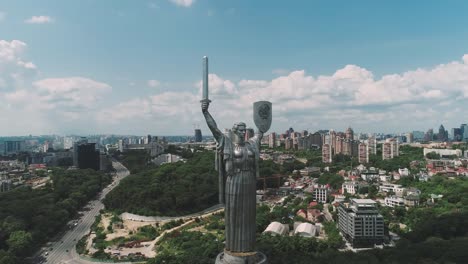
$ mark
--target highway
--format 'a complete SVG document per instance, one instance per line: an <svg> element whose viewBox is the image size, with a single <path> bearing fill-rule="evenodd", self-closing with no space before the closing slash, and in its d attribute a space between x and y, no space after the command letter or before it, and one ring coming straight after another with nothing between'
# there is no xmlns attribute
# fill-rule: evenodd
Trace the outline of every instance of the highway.
<svg viewBox="0 0 468 264"><path fill-rule="evenodd" d="M99 211L105 207L101 201L113 188L119 184L120 180L131 174L120 162L113 162L113 166L116 170L116 175L112 183L103 190L98 200L90 201L86 207L89 208L89 211L82 211L83 215L78 221L77 225L72 228L68 231L58 240L48 245L47 248L43 250L41 257L37 257L35 263L40 263L63 264L67 263L76 264L84 264L97 263L81 259L78 255L75 248L76 243L85 235L89 233L90 228L99 212ZM47 251L49 255L45 256L45 251Z"/></svg>

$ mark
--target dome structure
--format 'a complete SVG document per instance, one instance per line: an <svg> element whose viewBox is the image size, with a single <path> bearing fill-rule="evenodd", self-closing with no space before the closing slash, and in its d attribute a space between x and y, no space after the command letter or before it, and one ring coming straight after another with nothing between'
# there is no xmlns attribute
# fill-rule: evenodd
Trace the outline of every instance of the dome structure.
<svg viewBox="0 0 468 264"><path fill-rule="evenodd" d="M264 233L270 233L276 235L286 235L289 231L289 226L285 224L282 224L278 222L273 222L268 225L269 226L265 229Z"/></svg>

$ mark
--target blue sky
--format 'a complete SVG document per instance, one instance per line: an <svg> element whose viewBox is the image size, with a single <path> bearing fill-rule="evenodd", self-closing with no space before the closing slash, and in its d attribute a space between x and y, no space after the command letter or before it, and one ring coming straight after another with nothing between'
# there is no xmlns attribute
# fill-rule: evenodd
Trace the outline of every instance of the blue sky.
<svg viewBox="0 0 468 264"><path fill-rule="evenodd" d="M1 135L47 133L82 133L191 134L194 122L207 132L197 105L202 56L209 55L213 94L212 113L220 118L220 126L228 127L240 118L251 124L251 102L267 98L278 107L272 128L279 131L291 126L301 129L343 129L349 124L359 131L401 132L436 127L442 123L449 127L468 121L459 111L466 111L468 88L464 75L468 71L463 57L468 51L468 1L309 1L185 0L119 1L110 0L44 1L0 0L0 58L0 99L5 114L0 119L15 125L2 129ZM35 67L27 67L19 62L29 62ZM400 78L389 80L396 73Z"/></svg>

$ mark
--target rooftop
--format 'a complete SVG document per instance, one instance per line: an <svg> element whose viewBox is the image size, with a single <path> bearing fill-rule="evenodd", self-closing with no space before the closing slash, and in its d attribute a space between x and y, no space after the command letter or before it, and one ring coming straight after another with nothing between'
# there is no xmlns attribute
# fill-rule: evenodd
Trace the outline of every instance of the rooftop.
<svg viewBox="0 0 468 264"><path fill-rule="evenodd" d="M376 204L376 202L371 199L352 199L353 202L359 204Z"/></svg>

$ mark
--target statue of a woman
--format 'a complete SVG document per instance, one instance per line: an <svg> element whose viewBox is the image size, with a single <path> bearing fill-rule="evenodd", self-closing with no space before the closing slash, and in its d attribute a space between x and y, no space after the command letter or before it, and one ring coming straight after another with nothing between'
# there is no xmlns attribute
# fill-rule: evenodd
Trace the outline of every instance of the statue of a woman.
<svg viewBox="0 0 468 264"><path fill-rule="evenodd" d="M215 121L208 111L209 101L206 100L202 102L202 111L205 117L207 124L211 131L217 143L218 156L217 168L223 172L225 176L225 216L225 235L226 237L225 250L233 254L240 253L255 252L256 228L256 183L258 175L258 164L260 143L263 133L259 131L255 136L245 141L246 125L242 122L234 124L230 136L223 134L218 128Z"/></svg>

